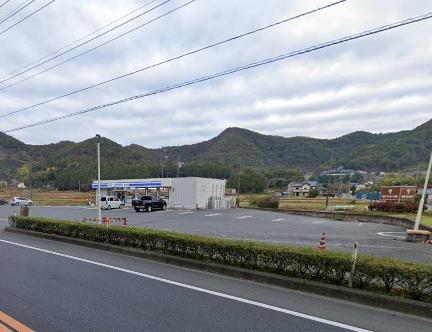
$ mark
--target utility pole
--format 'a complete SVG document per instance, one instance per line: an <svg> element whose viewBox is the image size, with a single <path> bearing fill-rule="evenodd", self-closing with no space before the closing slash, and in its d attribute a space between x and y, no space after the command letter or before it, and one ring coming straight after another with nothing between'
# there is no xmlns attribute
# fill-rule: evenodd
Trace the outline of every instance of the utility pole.
<svg viewBox="0 0 432 332"><path fill-rule="evenodd" d="M100 143L101 137L98 133L96 136L97 146L97 162L98 180L97 195L96 195L98 211L98 221L101 225L102 222L101 211L101 192L100 175L101 171L100 164Z"/></svg>
<svg viewBox="0 0 432 332"><path fill-rule="evenodd" d="M239 169L238 181L237 196L238 206L240 206L240 191L241 175L241 166L240 164L238 165Z"/></svg>
<svg viewBox="0 0 432 332"><path fill-rule="evenodd" d="M180 157L178 154L177 168L177 172L176 177L178 178L179 176L181 164L180 163Z"/></svg>
<svg viewBox="0 0 432 332"><path fill-rule="evenodd" d="M32 191L32 162L30 162L30 175L29 173L30 177L30 199L33 200Z"/></svg>
<svg viewBox="0 0 432 332"><path fill-rule="evenodd" d="M419 227L421 218L423 211L425 200L428 184L429 180L429 176L431 171L432 165L432 152L430 158L430 159L426 175L425 180L424 186L420 202L416 218L415 223L414 230L417 231Z"/></svg>

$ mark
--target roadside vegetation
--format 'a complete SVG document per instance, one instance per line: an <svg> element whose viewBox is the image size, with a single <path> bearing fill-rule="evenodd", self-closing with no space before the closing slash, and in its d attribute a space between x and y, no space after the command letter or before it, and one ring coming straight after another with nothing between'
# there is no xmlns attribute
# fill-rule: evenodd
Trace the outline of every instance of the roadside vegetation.
<svg viewBox="0 0 432 332"><path fill-rule="evenodd" d="M106 227L99 225L61 221L37 217L9 217L10 226L14 228L81 239L96 242L194 259L213 262L243 268L310 280L347 287L352 265L351 254L322 251L317 249L286 246L279 246L257 242L221 239L141 228L133 228L117 226ZM360 255L357 261L355 272L352 276L352 284L354 288L413 299L432 303L432 265L407 262L389 258L382 258L365 255Z"/></svg>

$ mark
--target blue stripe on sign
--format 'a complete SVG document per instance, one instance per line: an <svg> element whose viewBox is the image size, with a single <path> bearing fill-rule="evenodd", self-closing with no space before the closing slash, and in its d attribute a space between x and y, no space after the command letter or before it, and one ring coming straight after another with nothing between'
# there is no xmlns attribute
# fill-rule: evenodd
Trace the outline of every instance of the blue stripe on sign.
<svg viewBox="0 0 432 332"><path fill-rule="evenodd" d="M110 188L144 188L157 187L161 187L161 181L152 181L148 182L131 182L127 183L119 182L101 182L101 188L107 189ZM94 182L93 184L92 182L92 189L96 189L98 188L98 184Z"/></svg>

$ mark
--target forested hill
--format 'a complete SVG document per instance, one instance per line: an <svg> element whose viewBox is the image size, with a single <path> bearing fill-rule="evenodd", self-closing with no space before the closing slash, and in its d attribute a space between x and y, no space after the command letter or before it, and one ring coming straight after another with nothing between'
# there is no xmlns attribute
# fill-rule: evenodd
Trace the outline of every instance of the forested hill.
<svg viewBox="0 0 432 332"><path fill-rule="evenodd" d="M416 166L420 163L427 163L432 147L432 119L422 125L412 130L383 134L373 134L365 132L354 132L336 139L317 139L306 137L296 137L288 138L277 136L263 135L249 130L238 128L229 128L213 139L197 144L168 148L168 154L173 157L179 154L184 161L213 161L225 163L239 162L243 164L255 167L286 166L312 170L318 167L327 167L332 159L334 165L343 165L349 168L371 170L396 171Z"/></svg>
<svg viewBox="0 0 432 332"><path fill-rule="evenodd" d="M306 137L285 137L265 135L241 128L228 128L216 137L200 143L162 149L150 149L137 145L122 146L106 138L102 142L103 178L126 178L160 176L163 170L165 176L175 176L177 158L184 162L180 175L185 176L193 175L219 177L228 177L233 171L233 166L239 164L261 171L284 169L316 170L329 168L331 159L333 166L343 165L347 168L381 171L396 171L418 167L419 163L425 164L432 149L432 119L422 125L412 130L383 134L373 134L365 132L356 132L334 139L317 139ZM13 179L24 180L28 178L28 168L32 167L34 180L38 184L53 182L58 186L68 187L67 183L79 181L86 183L95 177L95 139L90 139L77 143L67 141L46 145L29 145L0 132L0 179L9 181Z"/></svg>

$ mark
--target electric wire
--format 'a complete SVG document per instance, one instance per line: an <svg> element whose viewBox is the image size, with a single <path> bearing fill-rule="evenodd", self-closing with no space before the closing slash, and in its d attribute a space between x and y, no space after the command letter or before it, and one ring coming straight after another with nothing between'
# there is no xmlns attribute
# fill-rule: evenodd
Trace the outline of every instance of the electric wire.
<svg viewBox="0 0 432 332"><path fill-rule="evenodd" d="M153 0L146 3L126 14L91 32L65 45L60 48L53 51L44 56L33 61L23 66L16 69L1 77L0 78L1 79L7 78L17 72L26 68L47 58L83 40L112 25L125 18L146 7L157 0Z"/></svg>
<svg viewBox="0 0 432 332"><path fill-rule="evenodd" d="M23 18L7 28L1 31L0 30L0 35L4 34L5 33L14 27L31 17L51 4L57 0L52 0L41 7L40 7L36 10L32 12Z"/></svg>
<svg viewBox="0 0 432 332"><path fill-rule="evenodd" d="M347 1L349 0L341 0L329 4L288 18L283 19L278 21L250 31L211 44L165 60L159 62L136 70L89 86L49 99L11 112L0 115L0 118L2 118L28 110L51 102L57 100L103 85L150 69L183 58L226 43L234 41L239 39L274 27L317 12Z"/></svg>
<svg viewBox="0 0 432 332"><path fill-rule="evenodd" d="M27 77L23 79L10 84L0 88L0 91L3 91L9 88L29 80L40 75L71 61L104 46L128 34L154 22L162 18L171 14L176 11L181 9L198 0L191 0L181 5L168 11L163 14L152 19L130 30L104 42L85 51L67 59L54 65L34 74Z"/></svg>
<svg viewBox="0 0 432 332"><path fill-rule="evenodd" d="M9 0L7 0L1 4L0 5L0 9L8 3L11 1Z"/></svg>
<svg viewBox="0 0 432 332"><path fill-rule="evenodd" d="M364 31L360 33L354 34L306 48L258 61L245 65L236 67L220 72L180 83L175 84L145 93L129 97L123 99L74 112L32 123L4 131L4 133L8 133L33 127L76 116L131 101L158 94L203 82L253 68L276 62L293 57L301 55L350 41L379 33L432 18L432 12L429 13L382 26L380 27Z"/></svg>
<svg viewBox="0 0 432 332"><path fill-rule="evenodd" d="M20 7L19 7L10 13L6 15L3 19L0 19L0 24L4 23L5 22L11 18L16 15L21 11L23 10L37 0L31 0L26 3L25 3Z"/></svg>
<svg viewBox="0 0 432 332"><path fill-rule="evenodd" d="M49 58L48 59L25 70L19 72L7 78L0 81L0 84L8 81L23 74L28 72L45 64L49 62L83 46L97 39L102 37L111 32L135 20L156 9L173 0L166 0L161 3L127 20L100 34L96 35L96 36L58 54Z"/></svg>

